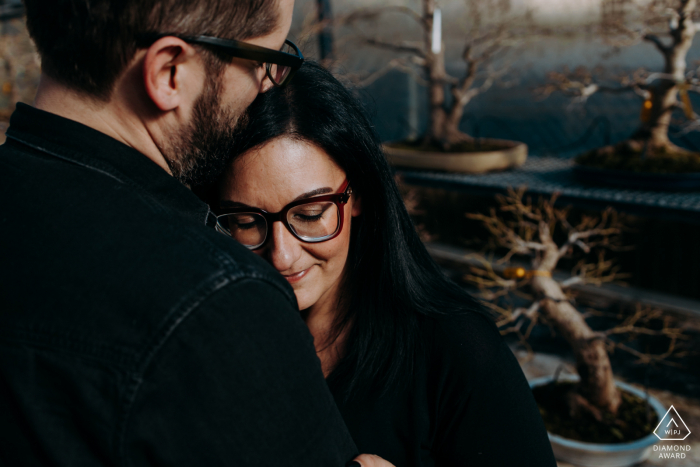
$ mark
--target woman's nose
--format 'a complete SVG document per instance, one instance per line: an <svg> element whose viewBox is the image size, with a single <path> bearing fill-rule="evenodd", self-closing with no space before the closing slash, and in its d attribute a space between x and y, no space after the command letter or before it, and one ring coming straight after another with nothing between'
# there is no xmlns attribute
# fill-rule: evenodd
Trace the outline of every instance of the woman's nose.
<svg viewBox="0 0 700 467"><path fill-rule="evenodd" d="M268 253L271 264L279 271L284 273L291 270L295 262L300 258L302 249L300 245L300 241L293 236L281 222L278 221L273 223L272 230L272 237L269 241Z"/></svg>

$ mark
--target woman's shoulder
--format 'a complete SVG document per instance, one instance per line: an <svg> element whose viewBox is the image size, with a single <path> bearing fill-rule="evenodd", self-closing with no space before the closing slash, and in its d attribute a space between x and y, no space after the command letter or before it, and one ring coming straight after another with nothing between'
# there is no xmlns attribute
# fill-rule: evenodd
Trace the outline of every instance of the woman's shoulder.
<svg viewBox="0 0 700 467"><path fill-rule="evenodd" d="M483 310L468 309L460 312L452 312L426 318L424 327L422 326L424 339L431 340L440 347L446 349L474 348L485 349L492 348L504 342L493 317Z"/></svg>
<svg viewBox="0 0 700 467"><path fill-rule="evenodd" d="M514 356L499 331L494 320L487 312L479 310L466 310L458 313L448 313L443 315L427 318L421 328L424 348L428 351L429 365L434 370L459 374L468 375L472 378L476 374L490 371L494 365L501 363L504 359L511 360Z"/></svg>
<svg viewBox="0 0 700 467"><path fill-rule="evenodd" d="M466 459L473 459L475 452L488 456L488 465L526 465L551 466L555 465L544 426L527 381L515 356L500 333L494 321L486 312L466 311L461 313L447 314L434 318L425 326L424 336L430 341L425 384L427 398L435 409L432 414L435 430L432 452L438 465L463 465ZM498 436L494 438L493 433L500 433L512 440L515 450L503 450Z"/></svg>

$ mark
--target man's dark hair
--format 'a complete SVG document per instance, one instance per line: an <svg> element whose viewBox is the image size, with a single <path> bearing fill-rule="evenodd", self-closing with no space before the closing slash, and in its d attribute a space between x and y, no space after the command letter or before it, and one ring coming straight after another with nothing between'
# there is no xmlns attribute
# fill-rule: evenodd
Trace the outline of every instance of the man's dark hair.
<svg viewBox="0 0 700 467"><path fill-rule="evenodd" d="M73 89L104 101L109 99L116 81L138 49L140 37L156 34L205 35L240 40L267 35L277 24L276 0L25 0L28 29L41 57L42 71L52 78ZM213 53L205 53L205 59L209 67L220 63Z"/></svg>

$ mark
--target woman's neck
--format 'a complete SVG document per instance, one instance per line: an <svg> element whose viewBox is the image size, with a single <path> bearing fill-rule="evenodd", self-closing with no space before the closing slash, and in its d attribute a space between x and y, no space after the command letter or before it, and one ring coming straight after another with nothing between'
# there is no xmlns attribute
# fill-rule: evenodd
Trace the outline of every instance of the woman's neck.
<svg viewBox="0 0 700 467"><path fill-rule="evenodd" d="M338 305L337 294L332 294L334 297L328 297L324 300L320 300L310 307L302 311L302 316L310 331L314 339L314 344L317 355L321 362L324 377L327 377L332 371L342 356L342 350L347 329L343 329L337 336L334 327L339 310Z"/></svg>

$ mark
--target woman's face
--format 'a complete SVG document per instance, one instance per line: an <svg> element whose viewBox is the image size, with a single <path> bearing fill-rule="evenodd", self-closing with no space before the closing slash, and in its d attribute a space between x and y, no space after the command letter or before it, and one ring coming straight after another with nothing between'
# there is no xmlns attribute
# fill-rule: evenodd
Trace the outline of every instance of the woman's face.
<svg viewBox="0 0 700 467"><path fill-rule="evenodd" d="M346 179L346 174L325 152L314 144L285 137L280 137L269 141L262 147L248 152L237 158L225 174L220 194L222 205L234 206L243 205L262 209L268 212L278 212L292 201L317 195L336 193ZM321 306L334 307L347 258L350 241L350 230L352 217L359 215L361 210L359 200L353 195L344 207L344 221L342 231L333 239L318 243L305 243L294 237L281 222L273 222L271 235L263 246L253 251L263 257L285 277L294 289L300 310Z"/></svg>

